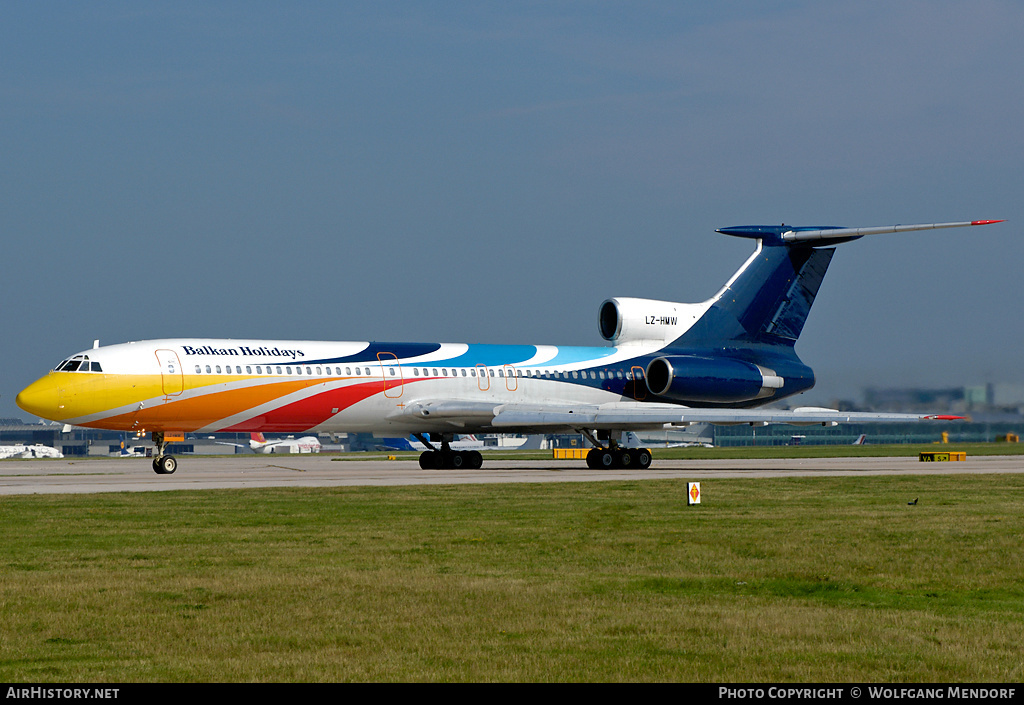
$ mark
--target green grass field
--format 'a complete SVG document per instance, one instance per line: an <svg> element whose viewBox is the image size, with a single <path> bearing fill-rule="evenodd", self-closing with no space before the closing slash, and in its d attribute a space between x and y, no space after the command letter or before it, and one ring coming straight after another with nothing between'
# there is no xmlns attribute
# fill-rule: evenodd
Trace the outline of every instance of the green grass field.
<svg viewBox="0 0 1024 705"><path fill-rule="evenodd" d="M4 497L0 558L0 680L7 681L916 681L1021 681L1024 637L1024 475L984 475L703 481L703 505L687 507L684 482L669 481L378 488L296 489Z"/></svg>

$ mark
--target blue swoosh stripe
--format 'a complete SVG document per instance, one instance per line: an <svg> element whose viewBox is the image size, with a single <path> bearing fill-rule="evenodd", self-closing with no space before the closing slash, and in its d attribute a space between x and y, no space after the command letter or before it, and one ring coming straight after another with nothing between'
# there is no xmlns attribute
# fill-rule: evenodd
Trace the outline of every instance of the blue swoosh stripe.
<svg viewBox="0 0 1024 705"><path fill-rule="evenodd" d="M441 345L437 343L371 343L363 350L350 356L303 361L303 364L325 364L378 362L378 353L391 353L400 359L417 357L433 353L440 349Z"/></svg>

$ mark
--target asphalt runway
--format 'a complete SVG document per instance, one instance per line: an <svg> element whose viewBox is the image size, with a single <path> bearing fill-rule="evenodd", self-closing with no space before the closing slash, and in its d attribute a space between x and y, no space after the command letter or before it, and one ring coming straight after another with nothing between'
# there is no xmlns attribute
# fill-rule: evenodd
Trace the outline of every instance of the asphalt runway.
<svg viewBox="0 0 1024 705"><path fill-rule="evenodd" d="M658 460L647 470L590 470L582 460L486 460L482 470L421 470L416 460L343 459L336 455L249 455L230 457L180 456L177 473L167 476L155 475L147 458L29 460L0 460L0 495L91 493L272 487L395 486L399 485L617 481L647 479L705 480L713 478L823 476L1024 473L1024 456L979 456L956 462L920 462L917 457L727 460Z"/></svg>

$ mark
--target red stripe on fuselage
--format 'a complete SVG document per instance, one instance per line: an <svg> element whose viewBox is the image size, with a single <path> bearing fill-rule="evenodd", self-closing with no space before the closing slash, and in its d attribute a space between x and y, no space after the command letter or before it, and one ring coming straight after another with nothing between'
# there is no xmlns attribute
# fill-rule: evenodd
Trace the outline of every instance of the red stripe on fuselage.
<svg viewBox="0 0 1024 705"><path fill-rule="evenodd" d="M319 394L282 406L240 423L220 430L227 432L304 432L324 422L336 413L385 390L385 382L381 381L356 384L328 390ZM405 380L402 384L406 385L415 381L427 381L423 379ZM389 390L400 385L394 384L387 384Z"/></svg>

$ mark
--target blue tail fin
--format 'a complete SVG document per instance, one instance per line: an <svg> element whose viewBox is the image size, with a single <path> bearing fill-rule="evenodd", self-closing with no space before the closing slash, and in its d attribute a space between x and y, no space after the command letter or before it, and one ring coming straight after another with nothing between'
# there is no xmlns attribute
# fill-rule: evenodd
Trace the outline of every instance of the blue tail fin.
<svg viewBox="0 0 1024 705"><path fill-rule="evenodd" d="M713 298L694 306L700 317L664 349L663 356L650 361L646 370L647 387L655 394L681 403L707 405L756 405L804 391L814 386L814 372L801 361L794 350L834 253L833 246L869 235L993 224L1002 221L978 220L957 222L859 228L823 227L747 226L720 229L723 234L754 239L758 243L754 253Z"/></svg>
<svg viewBox="0 0 1024 705"><path fill-rule="evenodd" d="M719 229L719 233L758 240L757 251L714 298L708 312L675 343L700 346L728 344L782 346L792 347L802 330L834 251L832 246L870 235L987 225L1004 222L1000 220L967 221L857 228L830 226L807 227L775 226L743 226Z"/></svg>
<svg viewBox="0 0 1024 705"><path fill-rule="evenodd" d="M781 233L795 230L787 226L749 226L718 230L725 234L758 239L757 250L714 298L709 310L675 343L684 345L733 344L754 344L792 347L802 330L834 253L834 248L817 248L803 243L791 245L781 239Z"/></svg>

